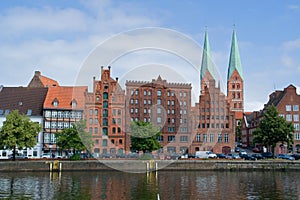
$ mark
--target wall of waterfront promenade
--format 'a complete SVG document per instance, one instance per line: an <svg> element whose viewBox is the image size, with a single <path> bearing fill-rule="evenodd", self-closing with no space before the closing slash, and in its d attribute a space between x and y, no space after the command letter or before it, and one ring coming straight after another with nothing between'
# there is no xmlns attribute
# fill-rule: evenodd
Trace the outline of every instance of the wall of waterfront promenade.
<svg viewBox="0 0 300 200"><path fill-rule="evenodd" d="M269 160L257 161L231 160L230 161L224 160L176 160L178 161L160 160L145 161L135 160L92 160L72 161L60 160L56 161L52 160L47 161L43 160L37 161L0 161L0 172L17 172L50 171L50 170L57 171L89 171L87 170L95 171L99 170L100 171L117 170L129 172L142 172L159 170L158 171L166 170L171 171L216 170L232 170L236 171L241 170L300 170L300 161Z"/></svg>

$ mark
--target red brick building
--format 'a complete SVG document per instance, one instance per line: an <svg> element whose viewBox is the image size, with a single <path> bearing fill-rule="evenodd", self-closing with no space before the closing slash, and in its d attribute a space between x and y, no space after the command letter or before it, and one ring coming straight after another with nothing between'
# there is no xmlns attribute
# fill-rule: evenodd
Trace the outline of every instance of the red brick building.
<svg viewBox="0 0 300 200"><path fill-rule="evenodd" d="M189 115L191 108L191 84L181 83L169 83L158 75L158 79L154 79L150 82L138 81L126 81L126 118L127 132L128 136L127 140L129 140L130 131L129 127L131 121L137 121L152 122L155 126L161 127L162 135L159 139L163 148L158 152L171 153L177 153L184 152L189 148L191 141L191 135ZM128 142L127 145L131 145Z"/></svg>
<svg viewBox="0 0 300 200"><path fill-rule="evenodd" d="M85 113L85 117L87 121L87 127L89 131L93 136L94 144L95 144L92 152L95 157L99 157L101 155L110 154L113 156L117 154L121 154L125 153L125 92L120 86L118 82L118 77L115 81L110 74L111 67L109 65L108 69L101 68L101 79L99 80L93 79L93 92L87 93L86 98Z"/></svg>
<svg viewBox="0 0 300 200"><path fill-rule="evenodd" d="M256 144L253 143L253 132L258 126L260 120L261 120L266 109L269 105L273 105L278 109L279 115L286 119L286 121L291 122L294 126L295 130L294 135L294 144L288 148L286 145L282 145L278 144L275 150L276 153L286 153L291 152L296 153L300 153L300 132L299 117L300 113L299 111L300 99L300 95L296 91L296 87L292 85L287 86L284 90L277 90L269 95L269 101L264 105L264 109L260 111L256 111L250 114L244 116L242 136L243 140L243 144L254 147Z"/></svg>
<svg viewBox="0 0 300 200"><path fill-rule="evenodd" d="M207 33L205 34L205 38L202 59L200 74L201 92L199 99L199 103L196 104L195 108L192 108L193 121L192 125L193 129L193 137L192 145L190 149L191 153L201 150L208 150L217 153L229 153L234 150L235 142L236 116L235 112L242 110L243 106L242 89L243 85L241 81L242 76L238 76L239 68L241 68L239 58L236 40L234 31L233 35L233 39L231 51L230 61L228 72L228 95L232 95L236 92L240 92L239 99L227 97L221 90L219 82L217 79L216 69L211 59L209 42ZM239 109L234 109L235 101L240 103ZM232 85L234 84L240 84L238 90Z"/></svg>

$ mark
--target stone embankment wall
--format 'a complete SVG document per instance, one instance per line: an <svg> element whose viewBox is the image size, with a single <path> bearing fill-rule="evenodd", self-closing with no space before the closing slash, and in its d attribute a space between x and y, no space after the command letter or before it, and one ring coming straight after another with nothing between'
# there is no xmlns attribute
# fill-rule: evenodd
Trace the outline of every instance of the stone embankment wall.
<svg viewBox="0 0 300 200"><path fill-rule="evenodd" d="M300 170L300 161L271 160L255 161L231 160L178 160L174 161L170 160L153 160L149 161L131 160L86 160L76 161L56 160L58 161L51 160L47 161L43 160L37 161L0 161L0 172L29 172L36 171L74 171L97 170L101 171L110 170L116 170L130 172L142 172L160 170L178 171L197 170L261 170Z"/></svg>

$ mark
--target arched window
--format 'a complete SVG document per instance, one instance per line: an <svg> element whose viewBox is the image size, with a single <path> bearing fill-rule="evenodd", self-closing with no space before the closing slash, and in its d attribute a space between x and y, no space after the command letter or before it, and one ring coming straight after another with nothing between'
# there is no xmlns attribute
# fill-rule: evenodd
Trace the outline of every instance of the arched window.
<svg viewBox="0 0 300 200"><path fill-rule="evenodd" d="M105 92L103 94L103 99L106 100L108 99L108 94L109 93Z"/></svg>

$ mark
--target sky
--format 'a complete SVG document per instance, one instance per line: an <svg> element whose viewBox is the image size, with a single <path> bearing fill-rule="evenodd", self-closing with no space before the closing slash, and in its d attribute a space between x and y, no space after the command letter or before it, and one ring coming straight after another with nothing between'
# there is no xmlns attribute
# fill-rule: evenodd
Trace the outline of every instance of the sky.
<svg viewBox="0 0 300 200"><path fill-rule="evenodd" d="M183 82L192 84L195 100L199 94L199 74L205 30L208 32L213 62L218 70L223 89L226 88L226 81L230 50L232 31L236 31L244 77L245 93L245 111L252 111L261 109L268 100L269 94L276 90L282 90L290 84L297 86L299 95L300 55L300 1L296 0L277 1L265 0L240 1L236 0L217 1L189 0L183 1L167 0L163 1L113 0L82 0L20 1L13 0L1 2L0 7L0 85L9 86L26 86L34 75L34 71L39 70L43 75L55 79L62 85L75 85L79 84L92 85L92 76L99 77L100 73L100 66L112 65L111 72L112 77L120 77L120 83L124 84L128 80L150 81L160 76L170 82ZM82 79L83 73L86 78Z"/></svg>

